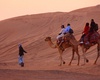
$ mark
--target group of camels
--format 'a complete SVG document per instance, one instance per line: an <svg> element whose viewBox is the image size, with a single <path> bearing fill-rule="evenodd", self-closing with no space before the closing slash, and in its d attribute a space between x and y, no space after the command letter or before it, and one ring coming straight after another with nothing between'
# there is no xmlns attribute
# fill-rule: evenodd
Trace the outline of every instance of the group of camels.
<svg viewBox="0 0 100 80"><path fill-rule="evenodd" d="M46 36L45 41L48 42L49 46L52 48L57 48L60 56L60 64L58 65L62 66L60 65L65 64L65 62L62 57L63 51L67 48L71 47L72 49L72 57L70 62L69 65L71 65L72 61L74 58L75 51L78 57L78 61L77 65L79 65L80 61L80 55L78 49L79 44L80 46L80 42L76 40L73 34L66 34L65 36L67 40L68 41L70 42L66 42L64 41L60 46L56 43L54 44L51 39L51 37L47 37ZM85 63L89 61L86 57L85 55L88 49L92 46L94 46L90 44L88 47L84 44L81 45L81 46L83 54L84 60L84 66L85 64ZM98 39L94 45L97 44L97 56L95 62L94 63L95 65L100 55L100 38L98 38ZM98 34L99 36L99 33Z"/></svg>

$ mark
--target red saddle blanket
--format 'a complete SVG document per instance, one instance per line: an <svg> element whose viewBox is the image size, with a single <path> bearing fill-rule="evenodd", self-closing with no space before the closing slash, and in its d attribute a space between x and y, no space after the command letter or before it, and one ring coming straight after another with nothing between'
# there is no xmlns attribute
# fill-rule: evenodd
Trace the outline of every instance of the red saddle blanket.
<svg viewBox="0 0 100 80"><path fill-rule="evenodd" d="M84 39L85 44L88 40L91 44L93 42L97 42L98 39L100 39L100 34L97 32L93 32L95 33L88 33L84 38Z"/></svg>

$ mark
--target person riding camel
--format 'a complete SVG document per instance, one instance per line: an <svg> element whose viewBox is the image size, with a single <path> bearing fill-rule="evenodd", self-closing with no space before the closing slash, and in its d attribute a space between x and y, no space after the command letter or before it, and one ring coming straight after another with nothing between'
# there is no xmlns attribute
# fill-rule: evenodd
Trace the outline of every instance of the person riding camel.
<svg viewBox="0 0 100 80"><path fill-rule="evenodd" d="M95 31L95 27L96 23L95 24L94 19L91 19L90 29L89 32L93 33Z"/></svg>
<svg viewBox="0 0 100 80"><path fill-rule="evenodd" d="M68 23L66 28L65 29L64 34L65 32L65 34L70 32L71 27L69 23Z"/></svg>
<svg viewBox="0 0 100 80"><path fill-rule="evenodd" d="M61 30L57 37L57 43L59 44L61 42L62 38L64 35L65 29L64 25L61 25Z"/></svg>
<svg viewBox="0 0 100 80"><path fill-rule="evenodd" d="M84 38L88 33L90 28L89 25L88 21L85 25L84 30L82 33L81 40L80 38L80 43L83 44L84 42Z"/></svg>

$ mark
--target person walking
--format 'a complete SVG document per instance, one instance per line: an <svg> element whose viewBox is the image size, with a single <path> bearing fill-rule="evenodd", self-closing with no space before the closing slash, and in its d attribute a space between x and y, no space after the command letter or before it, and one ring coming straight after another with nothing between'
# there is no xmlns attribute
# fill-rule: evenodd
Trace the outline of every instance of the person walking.
<svg viewBox="0 0 100 80"><path fill-rule="evenodd" d="M23 48L21 44L19 44L19 60L18 61L20 66L21 64L21 67L24 67L24 60L23 59L24 53L27 53Z"/></svg>

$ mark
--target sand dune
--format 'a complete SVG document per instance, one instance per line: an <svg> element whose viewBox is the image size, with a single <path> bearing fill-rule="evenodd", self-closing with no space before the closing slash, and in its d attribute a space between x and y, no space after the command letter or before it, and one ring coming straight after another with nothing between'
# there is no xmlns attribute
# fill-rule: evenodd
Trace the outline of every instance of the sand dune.
<svg viewBox="0 0 100 80"><path fill-rule="evenodd" d="M60 27L63 23L66 27L67 23L70 23L74 31L74 34L77 40L79 40L81 36L81 34L86 22L91 22L89 21L93 18L98 25L100 25L100 5L96 5L98 6L89 7L72 11L70 12L59 12L51 13L37 14L21 16L5 20L1 21L0 22L0 75L0 80L45 80L67 80L77 80L75 79L82 80L99 80L100 78L100 59L98 60L97 65L93 65L93 63L95 59L97 54L96 50L96 46L92 47L88 52L86 56L91 61L84 66L81 66L83 63L83 59L81 49L79 46L79 52L81 56L81 59L80 66L79 66L76 65L77 61L77 57L75 54L75 57L73 61L71 66L68 66L69 61L70 63L71 55L71 48L67 49L66 50L63 55L63 57L66 62L66 64L62 66L58 66L59 62L59 55L57 51L57 49L53 49L49 47L47 43L44 41L45 37L50 36L51 36L53 41L55 42L56 38L57 35L60 30ZM26 53L24 57L25 65L23 68L18 65L18 44L21 42L24 48L28 53ZM99 33L100 31L100 30L98 31Z"/></svg>

